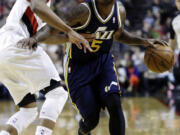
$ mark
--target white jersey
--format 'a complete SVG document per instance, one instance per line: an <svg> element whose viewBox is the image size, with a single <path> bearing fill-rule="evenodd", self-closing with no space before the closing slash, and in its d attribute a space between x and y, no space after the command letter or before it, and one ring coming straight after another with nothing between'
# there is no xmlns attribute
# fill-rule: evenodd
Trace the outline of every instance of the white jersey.
<svg viewBox="0 0 180 135"><path fill-rule="evenodd" d="M177 40L178 47L180 50L180 15L179 15L177 16L176 16L172 22L173 29L175 33Z"/></svg>
<svg viewBox="0 0 180 135"><path fill-rule="evenodd" d="M9 16L7 18L6 23L3 27L4 30L9 30L9 29L14 31L21 35L21 36L26 37L32 36L34 34L41 28L46 24L36 15L33 13L30 7L30 0L16 0L16 1L11 11L10 12ZM50 0L47 0L47 5L50 6Z"/></svg>
<svg viewBox="0 0 180 135"><path fill-rule="evenodd" d="M38 18L32 11L30 7L30 0L17 0L9 15L6 23L0 31L0 38L1 36L0 43L0 80L8 89L16 105L29 93L33 94L38 92L40 90L50 86L50 81L53 80L60 81L59 75L56 69L51 60L44 50L39 46L38 46L36 51L32 51L27 49L18 48L16 44L18 41L24 38L27 38L35 33L39 29L45 24ZM48 6L50 3L48 0Z"/></svg>

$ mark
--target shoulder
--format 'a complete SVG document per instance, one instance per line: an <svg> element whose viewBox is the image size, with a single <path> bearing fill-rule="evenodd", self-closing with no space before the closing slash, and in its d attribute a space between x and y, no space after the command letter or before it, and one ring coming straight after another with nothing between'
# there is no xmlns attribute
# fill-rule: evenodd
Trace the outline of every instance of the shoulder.
<svg viewBox="0 0 180 135"><path fill-rule="evenodd" d="M88 8L88 4L86 2L79 4L77 4L71 3L70 2L64 5L60 6L61 7L57 9L60 13L63 12L65 14L78 14L76 13L83 14L89 12Z"/></svg>
<svg viewBox="0 0 180 135"><path fill-rule="evenodd" d="M86 3L82 3L77 5L72 5L71 3L67 3L69 4L64 5L60 8L57 10L57 14L67 23L70 25L74 25L79 22L83 22L82 21L87 19L90 11L89 12L88 5Z"/></svg>
<svg viewBox="0 0 180 135"><path fill-rule="evenodd" d="M117 7L119 11L120 17L121 15L121 19L124 23L126 16L126 10L124 6L121 2L117 2Z"/></svg>
<svg viewBox="0 0 180 135"><path fill-rule="evenodd" d="M67 10L72 13L73 16L74 14L74 18L75 16L79 18L81 15L81 17L85 15L85 16L89 14L90 10L88 4L86 3L82 3L80 4L76 5L78 6L72 6Z"/></svg>
<svg viewBox="0 0 180 135"><path fill-rule="evenodd" d="M126 12L125 9L124 5L120 2L118 0L117 4L118 8L120 11L121 12Z"/></svg>
<svg viewBox="0 0 180 135"><path fill-rule="evenodd" d="M90 12L90 8L88 3L86 2L79 4L79 9L80 7L82 11L83 10L85 13L89 13Z"/></svg>

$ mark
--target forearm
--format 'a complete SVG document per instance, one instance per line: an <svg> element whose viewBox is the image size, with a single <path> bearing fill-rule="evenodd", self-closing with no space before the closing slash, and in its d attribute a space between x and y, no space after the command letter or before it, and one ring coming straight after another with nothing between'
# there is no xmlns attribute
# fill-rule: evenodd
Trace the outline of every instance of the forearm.
<svg viewBox="0 0 180 135"><path fill-rule="evenodd" d="M67 35L63 34L56 34L58 35L53 35L48 37L46 40L45 40L41 42L49 45L60 45L69 41Z"/></svg>
<svg viewBox="0 0 180 135"><path fill-rule="evenodd" d="M48 45L53 44L61 44L69 41L67 35L65 34L59 34L59 31L58 31L47 25L45 26L38 31L33 37L38 43L41 43L50 44Z"/></svg>
<svg viewBox="0 0 180 135"><path fill-rule="evenodd" d="M72 30L71 29L71 28L62 21L48 6L43 2L39 0L32 0L34 1L30 4L32 5L31 7L32 9L40 18L51 26L59 30L60 31L67 33Z"/></svg>
<svg viewBox="0 0 180 135"><path fill-rule="evenodd" d="M40 29L34 36L33 34L33 38L35 38L37 42L42 42L46 40L51 34L51 28L47 25L46 25Z"/></svg>
<svg viewBox="0 0 180 135"><path fill-rule="evenodd" d="M128 45L142 45L146 46L147 42L147 40L145 39L132 34L131 34L125 30L122 30L124 31L120 34L116 34L115 36L115 40L116 40L121 43L127 44Z"/></svg>

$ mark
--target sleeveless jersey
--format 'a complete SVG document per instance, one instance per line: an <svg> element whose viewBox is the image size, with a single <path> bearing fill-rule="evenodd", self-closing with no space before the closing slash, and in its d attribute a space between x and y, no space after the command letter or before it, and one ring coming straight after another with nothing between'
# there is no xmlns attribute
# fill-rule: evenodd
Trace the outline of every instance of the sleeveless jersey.
<svg viewBox="0 0 180 135"><path fill-rule="evenodd" d="M121 3L119 2L115 2L109 15L106 19L103 19L98 12L95 0L86 0L86 2L81 4L84 4L89 10L90 14L88 19L86 23L82 26L74 28L77 32L82 33L92 33L96 35L96 39L91 42L90 43L92 50L93 48L93 53L87 52L86 55L83 51L83 50L78 49L75 44L71 45L69 42L66 46L66 57L68 57L72 58L72 61L79 62L87 62L90 60L96 59L97 58L101 55L105 53L109 53L111 47L113 42L113 37L116 31L120 28L121 28L121 21L120 12L119 8Z"/></svg>
<svg viewBox="0 0 180 135"><path fill-rule="evenodd" d="M18 34L24 36L22 37L27 37L31 36L37 32L40 28L42 28L45 24L38 16L33 13L30 7L30 1L32 0L16 0L16 1L13 7L10 12L9 16L7 17L6 24L2 27L6 30L10 29L11 30L15 31ZM50 6L50 0L47 0L47 5Z"/></svg>

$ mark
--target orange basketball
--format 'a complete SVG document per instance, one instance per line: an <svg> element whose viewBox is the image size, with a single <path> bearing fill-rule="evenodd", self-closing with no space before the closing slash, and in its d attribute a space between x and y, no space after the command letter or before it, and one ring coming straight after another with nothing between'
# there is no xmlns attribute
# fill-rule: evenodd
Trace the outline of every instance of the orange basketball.
<svg viewBox="0 0 180 135"><path fill-rule="evenodd" d="M168 46L164 46L156 44L154 46L156 47L152 48L154 47L147 47L145 52L144 61L147 67L152 71L157 73L161 73L167 71L171 69L174 63L174 54L172 49Z"/></svg>

